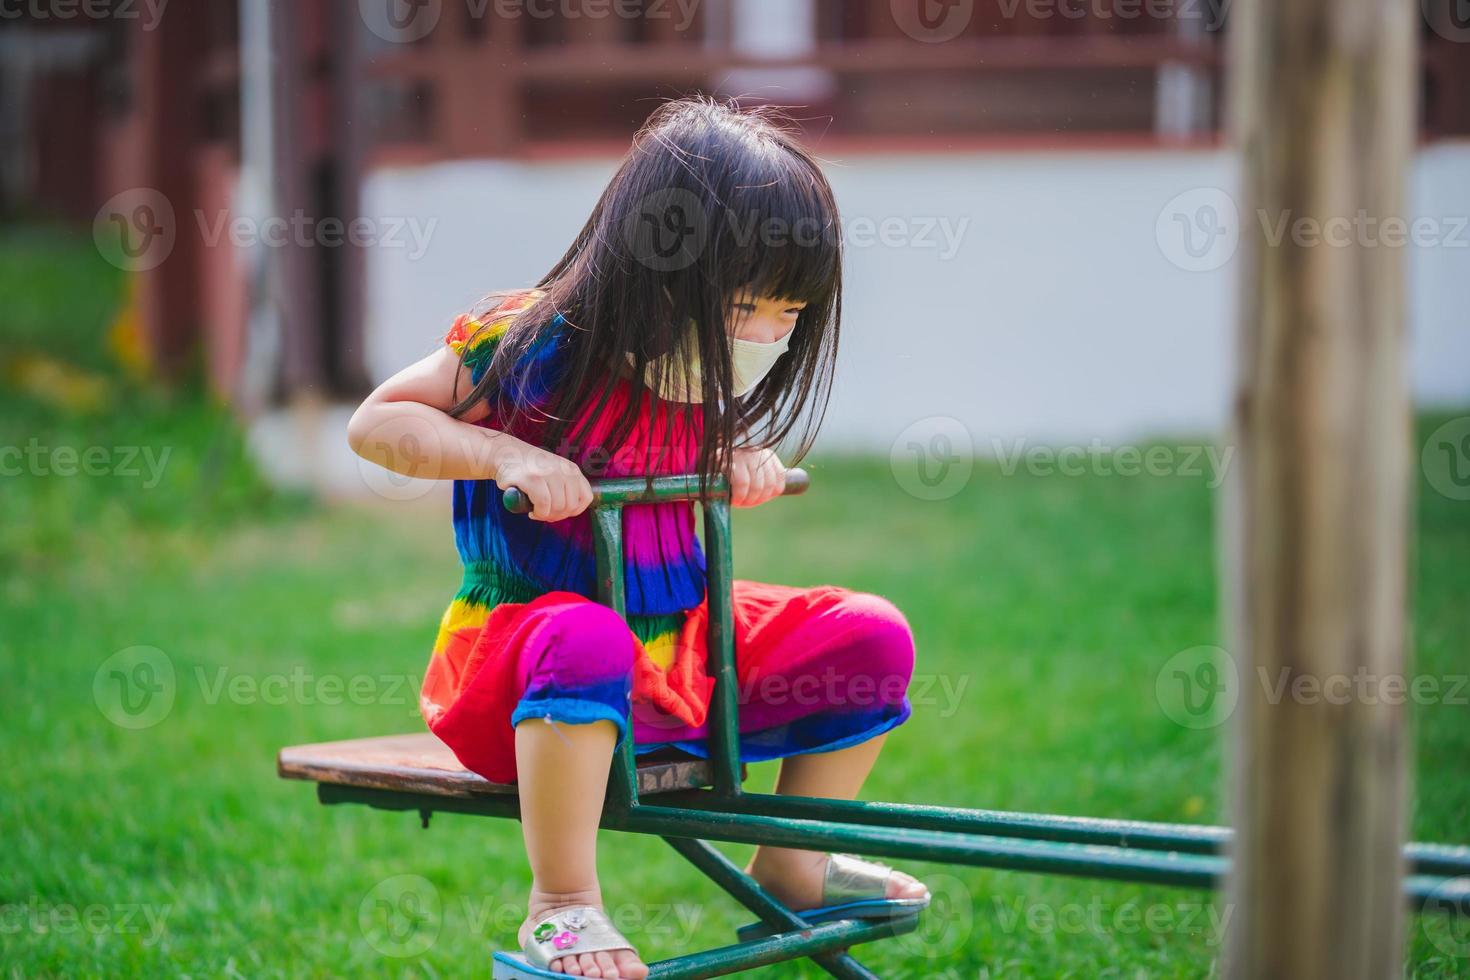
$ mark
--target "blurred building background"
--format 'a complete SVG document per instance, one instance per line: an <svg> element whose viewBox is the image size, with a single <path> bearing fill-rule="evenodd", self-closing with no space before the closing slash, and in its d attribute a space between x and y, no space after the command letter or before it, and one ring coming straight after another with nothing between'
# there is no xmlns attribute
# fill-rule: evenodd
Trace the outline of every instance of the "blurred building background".
<svg viewBox="0 0 1470 980"><path fill-rule="evenodd" d="M1252 217L1233 213L1234 163L1223 142L1221 78L1229 23L1227 0L990 0L222 0L156 3L97 2L93 15L62 16L63 4L30 5L1 24L0 190L7 213L91 224L102 254L131 271L130 312L155 370L166 376L201 366L212 387L246 413L283 478L334 484L333 466L350 466L338 428L367 388L431 349L453 315L486 291L533 283L560 254L584 220L635 129L661 99L696 92L792 105L837 189L849 249L844 348L824 445L884 452L917 420L939 416L986 455L1015 438L1085 443L1219 430L1232 374L1233 238ZM1424 406L1470 403L1470 29L1451 0L1424 0L1420 141L1407 220L1429 222L1409 245L1414 390Z"/></svg>

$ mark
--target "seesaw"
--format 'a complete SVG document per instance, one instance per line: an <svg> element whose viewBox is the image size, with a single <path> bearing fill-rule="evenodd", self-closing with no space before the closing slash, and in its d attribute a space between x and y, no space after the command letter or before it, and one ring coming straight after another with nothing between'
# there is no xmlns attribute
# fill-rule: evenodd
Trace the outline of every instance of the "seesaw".
<svg viewBox="0 0 1470 980"><path fill-rule="evenodd" d="M709 675L716 682L709 717L709 759L673 752L634 757L632 739L622 739L613 763L601 826L611 830L658 836L773 930L766 936L651 963L649 978L710 978L808 956L836 978L876 977L846 951L849 947L910 932L919 926L918 913L879 920L845 919L812 924L781 904L709 842L718 841L852 852L865 855L1198 889L1219 888L1229 874L1228 828L911 804L794 797L744 791L737 737L738 709L733 641L732 542L728 488L723 480L712 481L704 497L695 476L598 480L592 510L599 601L624 614L621 507L628 504L685 500L702 501L709 596ZM519 818L516 786L490 782L466 770L436 737L427 732L290 747L278 754L281 777L314 781L322 804L358 803L385 810L417 811L425 828L434 812ZM1405 846L1404 903L1413 910L1466 912L1470 899L1470 847L1414 843ZM810 486L806 472L794 468L787 475L786 494L800 494ZM513 487L503 495L507 508L524 514L530 503Z"/></svg>

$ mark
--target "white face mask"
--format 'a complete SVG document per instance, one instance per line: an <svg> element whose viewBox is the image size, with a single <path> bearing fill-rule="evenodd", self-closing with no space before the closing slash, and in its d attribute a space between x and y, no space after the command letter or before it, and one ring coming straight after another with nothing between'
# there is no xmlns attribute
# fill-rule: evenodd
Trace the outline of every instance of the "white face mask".
<svg viewBox="0 0 1470 980"><path fill-rule="evenodd" d="M730 339L733 377L732 395L743 396L755 388L788 349L791 333L774 342L762 343L735 338ZM702 400L702 378L695 339L692 333L687 340L691 350L690 376L686 377L681 359L671 353L652 360L646 365L644 380L650 388L654 387L661 371L666 373L659 394L664 400L682 402L697 402ZM631 352L627 357L630 365L635 362Z"/></svg>

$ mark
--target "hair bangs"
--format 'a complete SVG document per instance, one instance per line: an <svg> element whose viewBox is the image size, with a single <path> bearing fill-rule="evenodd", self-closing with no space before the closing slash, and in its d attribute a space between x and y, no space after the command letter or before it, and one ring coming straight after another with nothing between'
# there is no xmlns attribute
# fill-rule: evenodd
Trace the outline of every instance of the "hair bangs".
<svg viewBox="0 0 1470 980"><path fill-rule="evenodd" d="M761 296L820 304L832 295L839 281L840 257L840 229L836 205L824 180L809 170L802 159L775 148L763 161L758 181L740 182L730 192L727 226L730 250L726 255L731 278Z"/></svg>

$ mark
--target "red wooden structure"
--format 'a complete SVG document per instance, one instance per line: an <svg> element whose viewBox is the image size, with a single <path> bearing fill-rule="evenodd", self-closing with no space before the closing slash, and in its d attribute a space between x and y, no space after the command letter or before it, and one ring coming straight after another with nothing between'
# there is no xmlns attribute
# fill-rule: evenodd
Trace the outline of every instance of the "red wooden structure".
<svg viewBox="0 0 1470 980"><path fill-rule="evenodd" d="M1222 40L1229 5L1218 0L982 0L936 5L945 22L919 20L924 5L871 0L796 0L776 9L755 0L385 0L381 19L355 0L260 0L271 9L276 203L282 212L351 220L361 171L372 166L464 158L616 153L660 99L698 91L723 95L773 92L772 102L794 103L819 152L827 156L871 149L929 152L979 148L1139 146L1213 143L1218 139ZM247 286L236 249L208 246L196 223L228 213L239 178L241 113L239 0L171 4L152 30L139 19L26 20L7 29L11 45L56 47L68 35L92 38L82 56L34 60L24 103L7 107L31 166L4 187L5 205L90 221L100 204L124 188L153 187L173 203L180 228L174 251L159 268L137 273L135 295L153 358L165 373L179 373L200 348L213 386L228 397L235 392L246 345ZM291 246L273 301L281 317L281 351L270 394L352 395L363 387L360 249ZM1456 0L1424 0L1421 131L1427 138L1470 133L1470 27L1456 20ZM797 30L750 19L773 9L800 10Z"/></svg>

